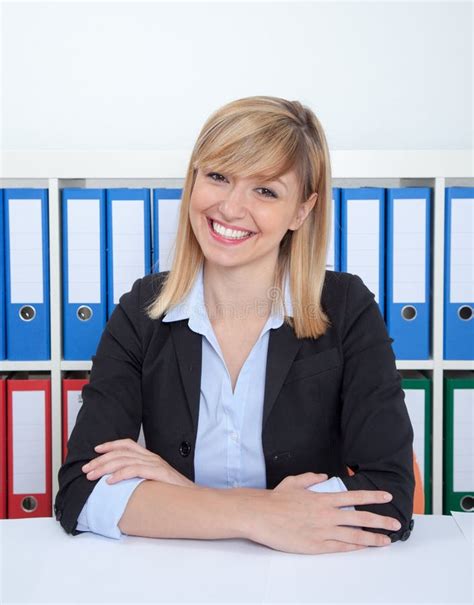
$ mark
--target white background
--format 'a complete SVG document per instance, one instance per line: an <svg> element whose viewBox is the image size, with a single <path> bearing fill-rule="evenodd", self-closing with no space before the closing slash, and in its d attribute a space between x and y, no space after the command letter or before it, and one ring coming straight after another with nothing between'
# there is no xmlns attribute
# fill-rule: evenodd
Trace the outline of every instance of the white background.
<svg viewBox="0 0 474 605"><path fill-rule="evenodd" d="M472 146L472 2L224 2L21 2L1 2L2 32L2 150L190 150L207 116L224 103L240 97L261 94L280 96L309 105L321 120L332 149L439 149L466 149Z"/></svg>

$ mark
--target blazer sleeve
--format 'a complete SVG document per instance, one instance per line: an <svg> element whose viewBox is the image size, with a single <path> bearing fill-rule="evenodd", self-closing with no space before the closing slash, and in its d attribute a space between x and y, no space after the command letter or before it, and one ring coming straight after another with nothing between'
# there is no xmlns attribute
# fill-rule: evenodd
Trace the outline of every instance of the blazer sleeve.
<svg viewBox="0 0 474 605"><path fill-rule="evenodd" d="M385 323L373 294L365 285L359 276L352 274L347 291L346 311L343 324L342 343L344 366L342 389L341 429L344 461L356 474L341 478L349 490L381 490L390 492L393 497L389 503L381 504L355 505L356 510L367 511L399 519L402 528L395 533L381 528L370 528L374 532L389 535L393 541L407 539L413 526L412 518L415 482L413 464L413 430L409 417L391 343L393 339L389 337Z"/></svg>
<svg viewBox="0 0 474 605"><path fill-rule="evenodd" d="M56 518L67 533L74 535L82 532L76 530L78 516L92 491L100 479L90 481L81 469L83 465L99 455L93 448L100 443L125 438L138 439L142 418L141 372L143 357L143 323L145 315L141 307L143 299L143 282L147 277L135 281L130 292L122 295L103 331L93 362L89 381L82 389L83 403L78 415L75 426L68 442L68 455L58 474L59 490L56 496L54 510Z"/></svg>

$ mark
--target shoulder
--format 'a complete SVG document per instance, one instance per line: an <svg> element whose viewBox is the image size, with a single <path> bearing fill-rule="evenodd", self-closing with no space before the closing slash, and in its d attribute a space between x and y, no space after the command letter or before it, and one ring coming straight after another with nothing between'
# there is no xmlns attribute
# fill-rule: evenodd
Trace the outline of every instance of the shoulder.
<svg viewBox="0 0 474 605"><path fill-rule="evenodd" d="M326 270L322 296L326 298L327 300L341 303L341 297L350 291L351 295L355 293L370 294L374 296L367 287L359 275L346 272L341 272L329 270Z"/></svg>
<svg viewBox="0 0 474 605"><path fill-rule="evenodd" d="M154 301L159 294L166 278L169 272L161 272L146 275L135 280L130 290L122 295L116 308L116 312L120 315L125 314L132 323L138 323L142 327L149 323L153 323L153 320L148 317L147 310L148 306Z"/></svg>
<svg viewBox="0 0 474 605"><path fill-rule="evenodd" d="M358 275L347 272L342 272L326 270L325 278L321 298L321 303L325 311L334 323L335 321L341 328L342 332L367 306L375 304L374 295Z"/></svg>
<svg viewBox="0 0 474 605"><path fill-rule="evenodd" d="M140 300L146 305L150 303L158 296L165 281L170 271L163 271L165 272L154 273L146 275L139 280L140 290Z"/></svg>
<svg viewBox="0 0 474 605"><path fill-rule="evenodd" d="M135 306L140 305L148 305L159 294L169 271L164 272L148 274L134 281L130 290L124 293L120 298L120 304L131 304Z"/></svg>

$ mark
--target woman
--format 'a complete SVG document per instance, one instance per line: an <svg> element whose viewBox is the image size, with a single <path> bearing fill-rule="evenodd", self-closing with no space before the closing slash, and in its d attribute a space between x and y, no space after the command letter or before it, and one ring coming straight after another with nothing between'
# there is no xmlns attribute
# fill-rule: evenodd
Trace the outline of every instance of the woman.
<svg viewBox="0 0 474 605"><path fill-rule="evenodd" d="M91 531L118 538L124 533L138 536L207 539L244 537L279 550L298 553L320 553L354 550L407 539L413 526L413 435L387 330L373 295L356 275L325 270L332 190L329 153L323 129L312 111L297 102L259 95L227 104L208 118L195 144L184 185L172 271L137 279L130 292L122 296L103 333L83 395L84 402L68 444L68 457L59 472L60 487L55 504L56 517L69 534ZM147 448L136 444L142 422Z"/></svg>

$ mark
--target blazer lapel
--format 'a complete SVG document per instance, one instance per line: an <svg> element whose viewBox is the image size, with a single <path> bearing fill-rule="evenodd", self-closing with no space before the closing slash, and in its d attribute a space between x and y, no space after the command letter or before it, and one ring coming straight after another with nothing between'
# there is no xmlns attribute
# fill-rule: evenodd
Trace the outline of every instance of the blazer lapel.
<svg viewBox="0 0 474 605"><path fill-rule="evenodd" d="M183 384L193 423L194 434L196 434L198 422L202 359L202 335L191 330L188 325L188 319L169 323Z"/></svg>
<svg viewBox="0 0 474 605"><path fill-rule="evenodd" d="M190 330L187 319L182 321L170 322L170 328L185 392L193 423L195 434L197 429L199 409L202 359L202 335ZM264 427L288 372L298 351L302 345L302 341L297 339L292 328L284 322L279 328L270 330L265 380L264 402L262 428Z"/></svg>
<svg viewBox="0 0 474 605"><path fill-rule="evenodd" d="M262 426L262 431L270 414L278 394L282 387L283 383L297 353L302 345L302 340L298 339L293 330L287 323L283 323L279 328L270 330L265 381L264 402Z"/></svg>

